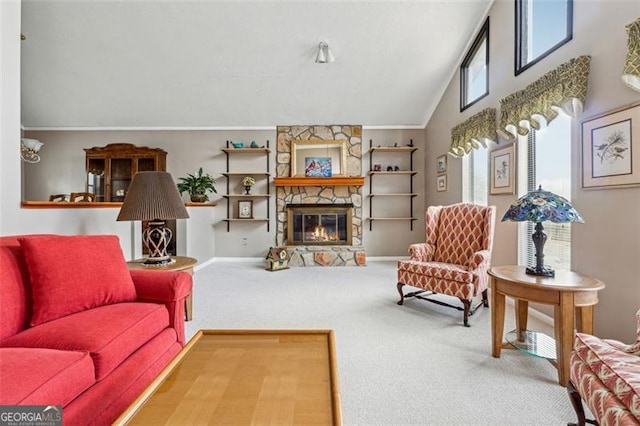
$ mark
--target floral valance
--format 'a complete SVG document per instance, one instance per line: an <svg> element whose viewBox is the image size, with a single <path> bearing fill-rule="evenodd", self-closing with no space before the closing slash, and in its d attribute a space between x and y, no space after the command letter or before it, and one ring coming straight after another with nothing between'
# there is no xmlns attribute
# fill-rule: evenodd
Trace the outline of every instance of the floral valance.
<svg viewBox="0 0 640 426"><path fill-rule="evenodd" d="M545 117L547 124L557 117L558 113L556 109L561 109L568 114L574 117L581 113L586 97L590 60L590 56L581 56L572 59L546 74L520 91L514 93L500 100L501 111L498 132L507 139L513 140L519 135L527 135L530 127L538 130L541 126L538 116Z"/></svg>
<svg viewBox="0 0 640 426"><path fill-rule="evenodd" d="M456 157L462 157L467 154L473 149L477 149L481 146L486 147L488 142L497 142L496 123L496 108L486 108L451 129L451 145L448 153Z"/></svg>
<svg viewBox="0 0 640 426"><path fill-rule="evenodd" d="M627 45L628 49L623 71L622 79L628 86L640 92L640 17L637 20L626 26L628 41Z"/></svg>

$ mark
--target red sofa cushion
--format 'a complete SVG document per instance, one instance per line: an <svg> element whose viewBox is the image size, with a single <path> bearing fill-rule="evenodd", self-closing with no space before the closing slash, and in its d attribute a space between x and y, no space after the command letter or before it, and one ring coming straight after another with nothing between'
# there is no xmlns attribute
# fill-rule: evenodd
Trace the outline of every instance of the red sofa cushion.
<svg viewBox="0 0 640 426"><path fill-rule="evenodd" d="M117 236L109 235L73 236L28 236L19 238L24 254L32 285L33 312L30 325L34 326L72 314L96 307L114 303L132 301L136 299L136 291L127 267Z"/></svg>
<svg viewBox="0 0 640 426"><path fill-rule="evenodd" d="M0 348L0 405L65 405L71 401L95 383L94 370L92 359L87 352L32 348Z"/></svg>
<svg viewBox="0 0 640 426"><path fill-rule="evenodd" d="M1 306L0 313L0 341L17 333L26 328L29 324L31 297L28 274L21 247L16 237L0 237L0 302Z"/></svg>
<svg viewBox="0 0 640 426"><path fill-rule="evenodd" d="M67 350L89 351L94 363L96 380L101 380L122 363L125 359L164 329L169 326L169 315L165 306L159 303L124 303L108 305L69 315L28 329L2 342L3 347L34 347Z"/></svg>

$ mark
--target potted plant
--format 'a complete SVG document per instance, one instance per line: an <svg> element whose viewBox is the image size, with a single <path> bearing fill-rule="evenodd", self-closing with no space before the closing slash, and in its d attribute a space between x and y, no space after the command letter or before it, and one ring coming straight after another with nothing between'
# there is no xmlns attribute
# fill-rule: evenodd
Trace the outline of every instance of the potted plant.
<svg viewBox="0 0 640 426"><path fill-rule="evenodd" d="M187 177L182 177L178 178L179 182L177 185L178 190L181 194L185 192L189 193L192 202L205 202L209 200L207 193L209 191L216 193L215 182L214 178L208 174L203 174L203 170L201 166L196 175L192 174L187 174Z"/></svg>

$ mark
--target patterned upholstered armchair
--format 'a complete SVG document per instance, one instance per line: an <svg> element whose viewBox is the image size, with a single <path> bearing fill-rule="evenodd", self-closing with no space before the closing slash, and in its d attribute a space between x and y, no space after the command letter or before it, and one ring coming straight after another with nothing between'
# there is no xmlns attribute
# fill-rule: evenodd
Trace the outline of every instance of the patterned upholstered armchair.
<svg viewBox="0 0 640 426"><path fill-rule="evenodd" d="M567 389L578 418L578 426L586 423L599 424L603 426L616 425L640 425L640 310L636 313L637 327L637 340L634 344L628 345L615 340L603 339L588 334L576 333L573 350L570 357L570 381ZM596 418L597 423L592 420L586 420L581 399L585 401L590 410Z"/></svg>
<svg viewBox="0 0 640 426"><path fill-rule="evenodd" d="M469 326L468 317L474 313L481 304L488 308L487 290L489 281L487 272L490 265L496 210L495 206L483 206L465 203L461 203L448 206L429 206L426 213L426 243L412 244L409 248L410 259L398 261L397 272L398 280L397 287L400 297L398 304L402 305L405 298L414 297L464 311L464 326ZM428 297L436 294L441 294L458 298L462 303L462 307ZM421 290L403 294L405 284ZM473 298L482 295L482 303L472 306Z"/></svg>

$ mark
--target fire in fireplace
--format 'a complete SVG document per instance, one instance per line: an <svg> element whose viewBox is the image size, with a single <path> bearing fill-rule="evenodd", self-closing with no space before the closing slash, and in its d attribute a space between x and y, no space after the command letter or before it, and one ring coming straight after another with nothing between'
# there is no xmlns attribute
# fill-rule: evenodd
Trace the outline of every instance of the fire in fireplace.
<svg viewBox="0 0 640 426"><path fill-rule="evenodd" d="M287 213L288 245L352 245L352 214L353 204L348 204L330 204L326 205L306 204L287 204Z"/></svg>

